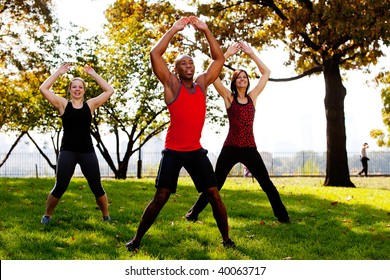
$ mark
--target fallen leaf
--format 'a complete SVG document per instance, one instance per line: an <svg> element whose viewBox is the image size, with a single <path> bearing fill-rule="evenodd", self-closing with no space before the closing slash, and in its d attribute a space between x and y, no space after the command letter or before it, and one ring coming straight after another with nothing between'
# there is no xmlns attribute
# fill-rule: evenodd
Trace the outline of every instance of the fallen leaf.
<svg viewBox="0 0 390 280"><path fill-rule="evenodd" d="M265 223L262 219L259 224L261 225L265 225Z"/></svg>
<svg viewBox="0 0 390 280"><path fill-rule="evenodd" d="M331 205L333 206L337 206L338 204L338 202L332 202Z"/></svg>
<svg viewBox="0 0 390 280"><path fill-rule="evenodd" d="M284 260L292 260L292 257L288 256L290 257L286 257L282 259Z"/></svg>

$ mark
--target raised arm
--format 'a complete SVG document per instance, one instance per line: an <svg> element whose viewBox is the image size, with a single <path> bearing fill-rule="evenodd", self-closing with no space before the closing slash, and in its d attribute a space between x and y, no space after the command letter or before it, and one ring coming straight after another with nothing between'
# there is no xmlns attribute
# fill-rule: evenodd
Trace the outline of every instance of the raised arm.
<svg viewBox="0 0 390 280"><path fill-rule="evenodd" d="M233 96L229 88L228 88L224 85L223 84L219 77L212 83L220 96L224 99L226 109L227 108L229 108L233 99ZM240 49L240 44L238 43L232 43L228 48L224 55L225 60L226 60L233 55L237 53Z"/></svg>
<svg viewBox="0 0 390 280"><path fill-rule="evenodd" d="M163 36L152 49L150 53L151 64L153 71L164 87L165 98L167 102L173 95L172 90L172 85L175 79L175 75L169 71L167 64L163 57L162 57L168 47L169 44L174 35L185 28L189 22L189 20L187 17L183 17L174 23L174 24Z"/></svg>
<svg viewBox="0 0 390 280"><path fill-rule="evenodd" d="M261 60L254 52L250 46L246 43L244 42L240 42L240 46L243 52L244 52L250 56L251 58L256 64L261 74L261 77L256 85L248 94L250 96L254 103L255 103L257 98L263 90L265 87L267 83L270 76L271 71L270 70Z"/></svg>
<svg viewBox="0 0 390 280"><path fill-rule="evenodd" d="M87 65L83 67L83 70L94 79L103 90L103 93L96 97L89 99L87 102L90 108L91 112L92 112L97 108L104 104L111 96L113 94L114 90L111 85L107 82L99 75L95 72L93 68Z"/></svg>
<svg viewBox="0 0 390 280"><path fill-rule="evenodd" d="M218 43L206 24L195 16L189 16L190 24L196 29L202 31L205 35L206 39L208 42L210 49L210 53L212 61L209 66L203 74L198 77L196 81L199 85L204 87L204 92L206 92L207 87L217 79L222 69L225 59L222 51Z"/></svg>
<svg viewBox="0 0 390 280"><path fill-rule="evenodd" d="M166 62L162 57L168 47L169 44L174 35L185 28L189 22L189 20L187 17L183 17L174 23L174 24L163 36L152 49L150 53L151 62L153 71L157 77L164 85L169 82L171 73L168 68Z"/></svg>
<svg viewBox="0 0 390 280"><path fill-rule="evenodd" d="M68 63L64 63L47 79L45 80L39 88L43 96L54 106L59 110L60 115L62 115L64 111L67 104L67 100L65 98L61 97L54 93L51 89L52 86L59 77L70 70L72 64Z"/></svg>

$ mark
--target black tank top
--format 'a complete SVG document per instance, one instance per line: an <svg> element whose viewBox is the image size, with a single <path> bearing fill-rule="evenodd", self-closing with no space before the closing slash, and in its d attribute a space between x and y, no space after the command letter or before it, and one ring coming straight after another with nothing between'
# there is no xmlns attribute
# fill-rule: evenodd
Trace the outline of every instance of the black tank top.
<svg viewBox="0 0 390 280"><path fill-rule="evenodd" d="M91 136L90 131L92 116L90 109L86 102L83 102L83 108L75 109L69 100L64 113L61 117L63 126L63 136L61 146L61 150L73 151L74 152L85 153L94 152L94 150Z"/></svg>

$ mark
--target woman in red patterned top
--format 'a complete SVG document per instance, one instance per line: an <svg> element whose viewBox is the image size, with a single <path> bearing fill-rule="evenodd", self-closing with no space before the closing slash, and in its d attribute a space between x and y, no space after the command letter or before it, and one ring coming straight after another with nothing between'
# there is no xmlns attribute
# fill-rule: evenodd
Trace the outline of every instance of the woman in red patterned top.
<svg viewBox="0 0 390 280"><path fill-rule="evenodd" d="M255 112L255 106L258 97L263 90L270 76L270 71L247 43L241 42L231 44L225 54L226 60L240 50L249 55L256 64L261 73L261 77L255 87L249 92L250 83L247 72L241 69L235 71L231 80L230 90L224 86L219 78L213 83L217 91L224 101L228 116L229 122L229 131L220 154L218 158L215 171L219 190L221 189L230 171L236 163L241 163L247 167L250 172L259 183L266 194L272 207L274 214L280 223L289 223L290 221L287 211L281 200L280 196L276 188L270 179L269 175L261 156L257 149L253 132L253 127ZM208 204L207 200L202 194L198 200L188 212L186 216L188 220L197 220L199 214Z"/></svg>

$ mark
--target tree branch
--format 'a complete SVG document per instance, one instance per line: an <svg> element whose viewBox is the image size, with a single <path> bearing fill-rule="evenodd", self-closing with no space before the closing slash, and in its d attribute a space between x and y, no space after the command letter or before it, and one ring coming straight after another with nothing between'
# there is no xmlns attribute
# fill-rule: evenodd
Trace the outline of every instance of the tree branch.
<svg viewBox="0 0 390 280"><path fill-rule="evenodd" d="M311 1L307 0L299 0L299 2L302 2L306 7L309 11L313 12L313 3Z"/></svg>
<svg viewBox="0 0 390 280"><path fill-rule="evenodd" d="M26 131L22 131L18 137L17 138L12 145L10 149L4 158L0 163L0 168L4 165L6 161L9 157L14 149L17 145L22 137L28 132Z"/></svg>
<svg viewBox="0 0 390 280"><path fill-rule="evenodd" d="M270 78L269 81L278 82L285 82L290 81L297 80L306 76L313 75L311 74L323 72L323 66L321 65L322 66L318 66L306 71L303 73L297 76L288 78L279 78L281 79Z"/></svg>
<svg viewBox="0 0 390 280"><path fill-rule="evenodd" d="M42 155L49 165L55 172L56 170L56 164L53 164L46 154L44 152L40 147L35 141L32 137L27 131L26 134L33 143L38 150L41 155Z"/></svg>

